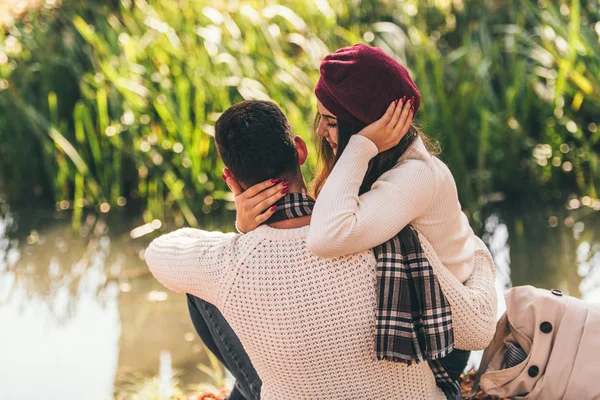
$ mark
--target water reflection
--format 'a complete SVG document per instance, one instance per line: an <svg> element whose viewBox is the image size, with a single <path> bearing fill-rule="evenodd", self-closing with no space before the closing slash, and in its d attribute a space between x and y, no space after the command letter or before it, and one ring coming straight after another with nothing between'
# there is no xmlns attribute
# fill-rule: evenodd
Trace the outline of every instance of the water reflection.
<svg viewBox="0 0 600 400"><path fill-rule="evenodd" d="M491 210L492 217L488 218L487 232L493 232L506 228L506 246L510 267L510 280L514 286L523 285L531 285L543 288L557 288L573 296L588 300L599 299L600 279L598 272L600 264L600 213L598 204L589 202L587 207L579 199L573 198L566 204L553 201L544 202L537 198L531 198L503 204ZM494 253L497 262L499 262L497 248Z"/></svg>
<svg viewBox="0 0 600 400"><path fill-rule="evenodd" d="M82 294L79 299L77 316L58 325L55 318L51 317L54 309L62 308L68 292L59 290L52 305L40 299L31 299L23 288L16 287L12 294L11 301L0 306L0 355L0 399L34 399L43 394L51 394L51 398L72 399L78 398L107 399L112 396L112 383L114 379L118 356L119 323L116 291L106 291L105 304L99 304L93 293Z"/></svg>
<svg viewBox="0 0 600 400"><path fill-rule="evenodd" d="M63 398L89 398L106 399L112 397L112 388L118 359L119 331L119 319L117 287L107 283L104 267L108 245L105 241L92 247L82 247L79 241L66 241L63 229L54 224L41 234L19 235L19 221L15 221L4 205L3 216L0 220L0 324L3 328L0 335L0 399L35 398L43 393Z"/></svg>
<svg viewBox="0 0 600 400"><path fill-rule="evenodd" d="M115 215L111 221L90 213L78 233L73 231L68 213L51 210L8 210L8 205L0 203L0 348L0 399L32 399L42 395L60 398L108 399L119 393L138 391L140 379L157 375L161 358L163 379L149 382L159 390L168 393L171 367L180 374L184 385L210 381L210 377L200 371L196 364L207 363L206 353L196 336L189 320L184 296L167 292L149 273L143 260L143 251L151 236L146 234L154 229L165 227L157 223L144 224L137 220L127 220ZM573 295L591 300L600 300L600 230L600 213L591 207L535 206L520 204L503 205L489 210L484 236L494 255L497 266L497 286L500 292L512 285L530 284L546 288L557 287ZM502 297L498 313L504 312ZM472 362L476 364L478 356L474 355Z"/></svg>
<svg viewBox="0 0 600 400"><path fill-rule="evenodd" d="M149 273L141 256L149 239L132 240L128 232L138 221L110 222L92 216L88 217L82 235L73 232L67 215L50 211L9 212L6 205L1 205L0 224L0 327L0 398L35 398L41 394L51 394L53 398L107 399L144 376L152 376L158 373L161 353L172 360L173 367L184 384L211 380L197 368L197 363L206 363L206 356L189 320L184 296L166 292Z"/></svg>

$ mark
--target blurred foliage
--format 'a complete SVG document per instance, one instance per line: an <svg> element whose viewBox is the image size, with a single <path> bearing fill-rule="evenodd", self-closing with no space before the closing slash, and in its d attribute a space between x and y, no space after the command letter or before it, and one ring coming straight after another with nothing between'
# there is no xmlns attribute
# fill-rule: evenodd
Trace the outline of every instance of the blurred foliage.
<svg viewBox="0 0 600 400"><path fill-rule="evenodd" d="M159 376L155 376L149 377L142 374L134 374L126 380L117 381L116 386L115 400L136 400L140 399L147 400L182 399L185 393L182 389L180 382L176 376L169 377L165 384Z"/></svg>
<svg viewBox="0 0 600 400"><path fill-rule="evenodd" d="M423 112L420 116L426 131L437 136L442 141L446 160L450 165L461 192L461 199L468 210L475 212L489 200L518 195L531 189L543 187L551 196L563 199L572 193L597 197L598 151L599 132L596 125L600 100L599 5L591 2L582 10L578 1L564 2L560 10L549 2L475 1L445 2L445 7L431 7L428 2L419 2L419 6L406 5L404 14L400 14L396 23L377 23L373 25L374 44L394 54L411 66L424 100Z"/></svg>
<svg viewBox="0 0 600 400"><path fill-rule="evenodd" d="M0 122L4 138L18 138L2 146L2 173L8 193L25 195L51 193L61 208L74 208L76 224L84 206L100 206L101 212L139 198L147 220L163 219L165 212L172 212L178 224L198 225L196 213L208 214L223 206L227 193L220 179L222 165L217 156L211 136L219 113L237 101L250 98L271 99L282 106L296 132L308 138L310 130L306 120L314 107L312 88L317 76L316 65L329 50L301 18L288 8L276 5L258 10L247 4L216 9L201 1L179 2L179 13L171 13L172 2L123 2L115 12L107 6L67 3L60 8L29 14L16 26L5 32L2 43L0 103L2 107ZM306 17L312 26L335 31L335 19L320 14Z"/></svg>
<svg viewBox="0 0 600 400"><path fill-rule="evenodd" d="M47 0L40 8L21 14L14 25L6 24L0 35L0 185L14 203L53 199L60 210L73 210L73 227L81 229L85 210L107 212L123 209L142 214L146 223L168 219L176 224L228 229L233 219L231 197L220 178L222 165L216 154L212 137L215 121L223 110L242 99L272 99L284 109L295 131L310 141L310 128L316 104L313 93L321 57L340 47L363 41L380 47L409 67L424 97L418 120L428 134L442 141L443 159L449 164L457 182L462 203L477 233L485 233L487 216L496 215L509 227L511 250L523 245L525 253L513 255L524 262L559 263L558 258L525 240L534 237L571 249L567 259L575 259L575 249L583 242L598 243L598 173L600 86L600 5L597 0L525 1L510 0L334 1L276 1L211 2L204 0L133 0L85 2ZM304 171L310 178L316 164L313 156Z"/></svg>
<svg viewBox="0 0 600 400"><path fill-rule="evenodd" d="M488 202L542 187L551 198L564 201L571 194L597 199L598 147L597 111L600 103L599 3L592 1L539 2L505 1L416 1L398 4L388 1L314 2L309 0L272 2L252 1L228 4L203 1L179 0L174 14L172 2L163 0L80 3L69 0L28 13L2 32L0 44L0 126L3 187L12 197L52 196L62 208L74 208L76 225L84 207L99 207L102 212L132 202L145 212L146 221L173 216L178 224L198 225L198 215L209 214L221 217L229 195L220 179L222 165L216 153L211 135L220 112L241 99L272 99L284 109L295 131L309 140L315 102L312 92L321 58L338 47L364 41L380 47L411 68L424 99L419 119L428 133L440 139L459 187L461 199L475 224L481 226L481 210ZM314 156L305 172L312 173Z"/></svg>
<svg viewBox="0 0 600 400"><path fill-rule="evenodd" d="M206 353L209 361L205 364L197 364L197 368L207 376L206 382L184 386L177 372L173 373L158 375L149 377L138 372L118 375L115 384L115 400L151 400L201 398L203 393L207 393L215 394L213 398L218 396L224 398L234 383L227 376L227 371L219 361L208 349Z"/></svg>

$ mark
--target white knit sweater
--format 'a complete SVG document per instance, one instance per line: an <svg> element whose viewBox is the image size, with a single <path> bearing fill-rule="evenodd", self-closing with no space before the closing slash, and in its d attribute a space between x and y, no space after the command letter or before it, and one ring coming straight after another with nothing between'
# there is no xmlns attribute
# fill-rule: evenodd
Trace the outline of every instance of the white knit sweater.
<svg viewBox="0 0 600 400"><path fill-rule="evenodd" d="M419 136L401 157L395 167L383 174L373 185L370 191L359 196L359 189L369 166L369 161L378 154L378 149L372 141L362 135L353 135L320 192L314 208L311 226L308 237L309 249L323 257L334 257L354 252L368 250L389 240L410 223L429 240L445 266L463 283L468 279L472 272L476 237L460 205L455 182L449 169L443 162L429 153Z"/></svg>
<svg viewBox="0 0 600 400"><path fill-rule="evenodd" d="M261 398L265 400L338 399L358 398L373 399L444 399L443 393L436 387L433 375L427 363L407 365L375 360L374 340L376 296L376 262L371 251L334 258L320 258L309 251L306 244L307 227L285 230L263 226L245 235L235 235L184 228L157 238L147 248L145 255L150 270L159 281L173 291L191 293L217 306L238 336L263 382ZM494 333L495 319L494 270L486 250L476 254L476 267L473 276L464 287L442 264L424 239L424 249L430 257L444 291L452 307L457 348L480 349L486 346Z"/></svg>

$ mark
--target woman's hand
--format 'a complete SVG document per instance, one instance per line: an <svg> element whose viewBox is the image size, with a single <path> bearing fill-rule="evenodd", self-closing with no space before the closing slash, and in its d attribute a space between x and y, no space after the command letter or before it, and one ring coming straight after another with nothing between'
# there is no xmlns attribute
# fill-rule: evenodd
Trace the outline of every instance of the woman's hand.
<svg viewBox="0 0 600 400"><path fill-rule="evenodd" d="M409 99L403 98L403 99L392 102L383 116L378 120L372 123L360 131L358 134L366 137L372 141L377 146L379 153L383 152L397 145L408 131L411 124L414 112L412 106L414 98Z"/></svg>
<svg viewBox="0 0 600 400"><path fill-rule="evenodd" d="M239 183L227 168L224 168L223 178L235 196L236 212L236 226L240 233L246 233L255 229L270 218L273 214L276 208L274 204L286 195L289 189L287 187L290 181L282 181L279 179L272 179L255 185L243 191Z"/></svg>

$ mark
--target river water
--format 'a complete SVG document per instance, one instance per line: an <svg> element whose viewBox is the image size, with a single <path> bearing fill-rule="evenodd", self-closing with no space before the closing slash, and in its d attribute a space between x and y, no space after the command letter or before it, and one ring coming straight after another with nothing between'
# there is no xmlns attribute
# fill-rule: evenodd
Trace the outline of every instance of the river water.
<svg viewBox="0 0 600 400"><path fill-rule="evenodd" d="M205 350L196 335L188 316L185 297L169 292L152 278L144 264L143 253L155 230L170 229L157 221L148 225L136 219L113 218L107 222L106 215L88 215L80 231L74 234L69 213L55 210L18 210L0 202L0 399L92 399L126 398L133 392L144 392L148 398L176 394L177 386L189 393L202 383L218 386L227 382L220 369L211 367ZM517 230L519 218L502 217L508 222L501 222L498 216L488 217L485 236L497 263L497 289L502 292L512 284L531 284L548 288L555 287L587 300L600 301L600 260L596 234L586 239L584 229L578 229L568 221L556 225L544 215L537 235L528 234L526 245L513 237L527 232L531 224L522 219L523 230ZM514 259L519 259L518 272ZM504 311L501 299L500 312Z"/></svg>

